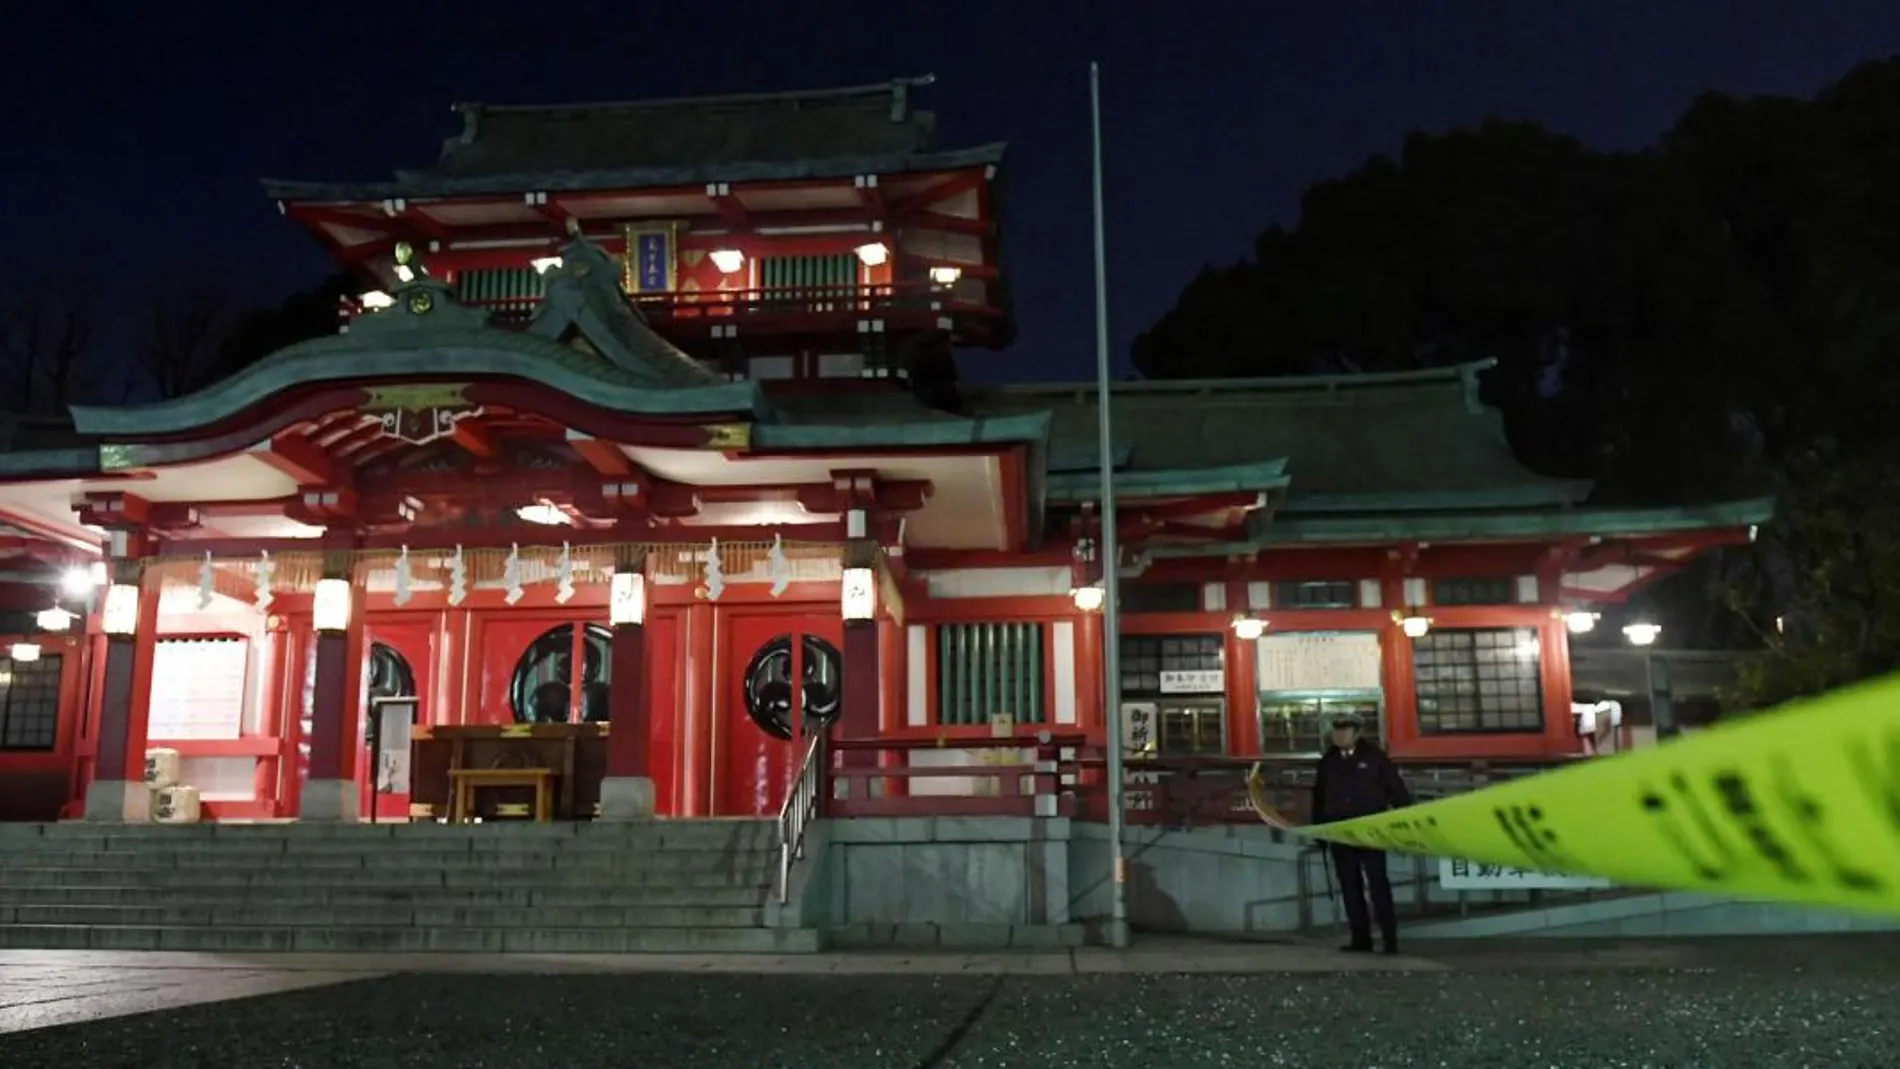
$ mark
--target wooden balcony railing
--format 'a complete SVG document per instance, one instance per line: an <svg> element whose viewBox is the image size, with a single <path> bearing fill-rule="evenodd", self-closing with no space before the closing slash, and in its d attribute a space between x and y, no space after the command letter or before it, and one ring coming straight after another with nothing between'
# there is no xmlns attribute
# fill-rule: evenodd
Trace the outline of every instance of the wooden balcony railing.
<svg viewBox="0 0 1900 1069"><path fill-rule="evenodd" d="M869 315L892 316L908 311L998 317L1001 310L981 300L972 300L960 285L948 287L927 282L846 286L810 286L731 290L680 291L632 296L628 300L654 327L728 322L777 330L828 319L847 320ZM488 310L499 325L517 325L531 318L541 299L538 295L461 296L463 303ZM342 312L345 322L364 311L358 303L345 299Z"/></svg>

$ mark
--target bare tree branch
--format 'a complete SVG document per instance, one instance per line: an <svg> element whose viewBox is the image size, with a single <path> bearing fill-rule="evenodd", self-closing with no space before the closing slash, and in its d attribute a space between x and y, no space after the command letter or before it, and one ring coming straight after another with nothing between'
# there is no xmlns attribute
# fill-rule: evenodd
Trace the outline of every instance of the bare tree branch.
<svg viewBox="0 0 1900 1069"><path fill-rule="evenodd" d="M89 279L75 272L52 273L0 290L0 389L4 389L0 409L27 414L64 416L70 404L89 391L80 389L82 374L93 360L99 337L101 306L98 287Z"/></svg>
<svg viewBox="0 0 1900 1069"><path fill-rule="evenodd" d="M155 393L165 400L196 391L217 376L221 349L239 320L238 311L228 298L229 288L208 277L195 274L156 279L147 287L141 303L144 307L144 335L133 342L134 360Z"/></svg>

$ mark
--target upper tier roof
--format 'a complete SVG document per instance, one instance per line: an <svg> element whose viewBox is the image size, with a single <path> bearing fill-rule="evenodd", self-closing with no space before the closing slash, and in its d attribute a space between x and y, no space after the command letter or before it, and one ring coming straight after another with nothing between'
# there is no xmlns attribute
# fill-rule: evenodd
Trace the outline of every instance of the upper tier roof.
<svg viewBox="0 0 1900 1069"><path fill-rule="evenodd" d="M931 83L925 76L869 86L796 92L549 106L504 106L470 103L456 105L465 123L462 133L446 142L438 164L403 176L452 178L546 171L584 171L782 161L816 158L909 155L930 152L934 140L935 114L911 107L910 88Z"/></svg>
<svg viewBox="0 0 1900 1069"><path fill-rule="evenodd" d="M791 92L603 103L517 106L458 103L465 129L446 141L437 162L429 167L397 171L393 180L361 182L264 181L270 196L287 200L350 200L416 196L475 195L525 190L569 191L685 185L708 181L771 181L959 168L999 163L1003 145L988 145L948 152L935 150L935 114L912 107L911 90L934 81L929 75L867 86Z"/></svg>

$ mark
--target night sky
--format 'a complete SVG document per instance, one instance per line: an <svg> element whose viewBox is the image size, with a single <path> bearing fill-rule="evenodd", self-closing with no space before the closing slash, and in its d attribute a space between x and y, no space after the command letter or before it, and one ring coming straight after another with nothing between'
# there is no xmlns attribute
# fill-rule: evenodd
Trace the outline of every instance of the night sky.
<svg viewBox="0 0 1900 1069"><path fill-rule="evenodd" d="M1264 224L1295 222L1301 188L1398 148L1405 132L1472 124L1490 115L1539 120L1602 148L1636 148L1653 141L1700 91L1810 95L1862 60L1900 52L1900 3L1895 0L1772 0L1365 2L1106 2L660 3L655 0L345 4L194 2L147 5L45 4L11 14L0 41L0 252L14 268L102 259L128 282L157 271L197 271L229 282L246 300L269 301L324 276L327 256L263 197L257 178L368 179L431 161L442 139L460 129L451 102L543 103L809 88L936 73L921 101L938 112L942 146L1008 140L1006 254L1022 331L1011 352L965 365L971 378L1062 379L1091 374L1093 351L1087 61L1104 64L1112 339L1117 360L1202 264L1238 259Z"/></svg>

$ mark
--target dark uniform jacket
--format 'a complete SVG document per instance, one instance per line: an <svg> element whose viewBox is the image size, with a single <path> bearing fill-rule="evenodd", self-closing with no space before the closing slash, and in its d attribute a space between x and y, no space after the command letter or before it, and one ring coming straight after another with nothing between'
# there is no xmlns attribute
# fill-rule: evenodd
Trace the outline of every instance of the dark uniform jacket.
<svg viewBox="0 0 1900 1069"><path fill-rule="evenodd" d="M1330 745L1319 762L1313 792L1312 823L1339 821L1376 814L1412 804L1411 795L1396 766L1376 744L1360 739L1349 753Z"/></svg>

